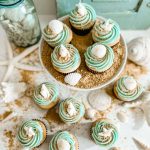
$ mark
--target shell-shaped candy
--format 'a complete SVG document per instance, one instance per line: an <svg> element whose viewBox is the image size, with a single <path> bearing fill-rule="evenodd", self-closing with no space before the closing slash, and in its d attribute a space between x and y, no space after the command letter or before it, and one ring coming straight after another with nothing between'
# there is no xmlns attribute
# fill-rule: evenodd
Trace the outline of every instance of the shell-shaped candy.
<svg viewBox="0 0 150 150"><path fill-rule="evenodd" d="M58 150L70 150L70 145L66 140L62 139L58 139L57 142Z"/></svg>
<svg viewBox="0 0 150 150"><path fill-rule="evenodd" d="M64 81L68 84L72 86L74 86L78 83L82 76L80 75L82 74L76 73L71 73L65 76Z"/></svg>
<svg viewBox="0 0 150 150"><path fill-rule="evenodd" d="M97 111L95 109L89 108L88 108L85 113L85 117L88 119L94 119L96 115Z"/></svg>
<svg viewBox="0 0 150 150"><path fill-rule="evenodd" d="M137 38L133 40L130 43L129 41L128 48L128 59L139 65L146 67L148 67L148 66L150 63L150 49L149 51L150 43L150 38L140 37L138 38Z"/></svg>

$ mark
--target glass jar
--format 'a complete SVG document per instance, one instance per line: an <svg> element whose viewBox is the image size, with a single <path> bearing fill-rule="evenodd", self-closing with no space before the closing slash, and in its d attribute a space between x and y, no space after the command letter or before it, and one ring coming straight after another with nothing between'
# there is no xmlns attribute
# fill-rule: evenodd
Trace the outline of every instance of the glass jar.
<svg viewBox="0 0 150 150"><path fill-rule="evenodd" d="M33 1L34 0L0 0L0 21L8 36L8 37L12 43L13 42L16 46L23 47L27 47L33 45L39 41L41 36L41 31L39 22L35 7Z"/></svg>

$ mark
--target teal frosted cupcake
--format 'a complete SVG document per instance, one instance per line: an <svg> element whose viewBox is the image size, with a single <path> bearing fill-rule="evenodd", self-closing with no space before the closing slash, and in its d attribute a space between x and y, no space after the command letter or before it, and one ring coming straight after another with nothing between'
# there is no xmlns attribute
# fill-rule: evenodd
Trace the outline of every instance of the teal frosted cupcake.
<svg viewBox="0 0 150 150"><path fill-rule="evenodd" d="M95 44L87 48L87 49L84 55L85 55L85 60L87 68L92 72L96 73L100 73L105 71L109 69L113 64L114 60L114 53L112 48L106 45L98 43L95 43Z"/></svg>
<svg viewBox="0 0 150 150"><path fill-rule="evenodd" d="M41 84L35 89L33 97L33 99L38 106L44 109L49 109L53 107L59 102L59 97L58 99L59 93L57 86L51 83L46 82Z"/></svg>
<svg viewBox="0 0 150 150"><path fill-rule="evenodd" d="M143 93L144 89L141 85L137 83L137 82L133 77L129 76L126 76L122 77L115 83L114 88L114 92L118 99L119 98L120 100L127 101L131 101L135 100Z"/></svg>
<svg viewBox="0 0 150 150"><path fill-rule="evenodd" d="M17 137L20 143L25 147L31 149L35 148L41 145L45 140L47 135L46 134L46 128L43 122L42 122L38 120L32 120L24 122L20 128L19 128Z"/></svg>
<svg viewBox="0 0 150 150"><path fill-rule="evenodd" d="M94 42L99 42L103 44L110 45L108 46L113 46L119 42L120 40L120 28L118 24L114 21L109 19L107 20L101 20L103 19L99 20L101 19L97 20L92 31L92 35Z"/></svg>
<svg viewBox="0 0 150 150"><path fill-rule="evenodd" d="M77 139L74 135L67 131L60 131L54 135L50 142L49 146L49 150L79 150L79 145Z"/></svg>
<svg viewBox="0 0 150 150"><path fill-rule="evenodd" d="M82 119L85 113L85 108L83 104L83 103L80 102L75 99L72 98L68 98L66 99L60 103L59 108L59 115L62 121L68 124L72 124L77 123Z"/></svg>
<svg viewBox="0 0 150 150"><path fill-rule="evenodd" d="M43 37L46 42L52 47L55 47L61 44L66 44L71 42L72 38L72 32L69 27L65 24L58 20L53 20L51 21L50 21L48 25L44 28L43 33Z"/></svg>
<svg viewBox="0 0 150 150"><path fill-rule="evenodd" d="M111 146L117 141L118 137L118 131L116 127L114 127L116 126L112 124L110 120L106 119L100 119L95 122L93 124L91 128L91 136L95 143L100 146L103 147L109 147Z"/></svg>
<svg viewBox="0 0 150 150"><path fill-rule="evenodd" d="M76 33L80 35L83 35L88 33L91 29L95 23L96 19L96 13L94 9L89 5L84 3L80 3L76 5L75 9L72 10L69 16L70 23L72 27L72 28L75 32Z"/></svg>
<svg viewBox="0 0 150 150"><path fill-rule="evenodd" d="M53 67L59 72L65 74L67 74L75 71L80 66L81 60L80 55L78 51L73 45L69 44L64 44L66 45L60 45L56 47L55 48L52 54L51 55L51 59Z"/></svg>

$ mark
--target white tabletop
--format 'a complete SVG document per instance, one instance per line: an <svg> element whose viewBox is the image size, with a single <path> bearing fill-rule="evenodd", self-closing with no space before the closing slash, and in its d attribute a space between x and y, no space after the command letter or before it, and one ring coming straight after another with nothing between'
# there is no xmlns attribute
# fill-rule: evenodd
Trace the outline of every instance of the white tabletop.
<svg viewBox="0 0 150 150"><path fill-rule="evenodd" d="M131 137L135 137L139 139L145 143L150 145L150 129L146 123L145 121L144 124L141 128L137 130L132 128L134 127L129 124L131 123L122 124L124 123L119 123L119 139L115 146L119 146L123 150L138 150L134 143ZM46 111L42 110L36 106L35 105L30 98L26 97L24 97L20 99L20 101L25 104L21 107L15 104L15 101L12 106L1 103L0 106L0 114L5 112L6 110L10 110L15 111L24 118L23 120L32 118L36 118L43 117L46 113ZM17 129L16 130L16 125L20 123L19 118L15 123L11 120L2 122L0 120L0 150L23 150L23 149L15 138L13 139L8 138L4 134L4 130L8 130L13 132L12 133L15 137ZM76 133L77 136L80 144L80 149L83 150L106 150L108 149L104 148L103 149L96 145L92 142L89 136L88 125L83 125ZM143 31L122 31L122 34L127 42L131 41L130 40L140 36L150 37L150 30L145 30ZM71 95L71 96L78 97L82 99L86 100L88 92L78 92L70 91L67 89L63 89L63 91L61 91L61 97L65 98ZM41 72L36 75L34 75L35 79L35 85L38 84L47 79L47 75L43 72ZM1 60L5 60L7 59L6 46L4 42L0 42L1 43L0 54L0 62ZM148 88L150 87L150 79L149 75L145 75L141 77L140 76L139 80L142 84ZM44 15L46 16L38 16L40 17L41 27L43 28L48 22L50 20L56 16L48 16ZM44 144L40 147L36 149L38 150L46 150L48 149L48 145L50 138L48 138ZM7 67L1 67L0 70L0 79L2 78L5 72L6 68ZM113 118L115 113L115 111L114 111L107 117ZM13 146L10 146L10 140L12 140ZM27 106L28 108L27 113L26 110Z"/></svg>

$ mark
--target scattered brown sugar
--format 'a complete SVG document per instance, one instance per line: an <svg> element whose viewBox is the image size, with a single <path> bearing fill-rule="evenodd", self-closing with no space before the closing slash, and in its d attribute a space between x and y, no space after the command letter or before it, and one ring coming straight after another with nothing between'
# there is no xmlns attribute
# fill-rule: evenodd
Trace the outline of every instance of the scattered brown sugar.
<svg viewBox="0 0 150 150"><path fill-rule="evenodd" d="M119 43L114 46L113 47L114 52L115 56L114 63L112 67L106 71L105 72L96 74L89 71L88 71L85 63L84 54L85 50L86 52L87 47L91 46L93 43L91 32L84 36L75 35L77 34L73 33L73 38L71 42L79 51L81 58L81 64L79 68L78 68L76 72L80 73L82 76L82 77L78 83L75 87L84 88L90 88L98 86L106 82L114 76L120 68L121 65L124 57L125 48L123 43L122 38ZM51 57L50 57L53 50L46 42L43 42L42 47L42 60L44 65L52 76L57 80L63 83L65 83L64 80L65 75L62 74L56 71L53 67L51 61ZM66 23L69 27L70 25L68 19L63 21Z"/></svg>
<svg viewBox="0 0 150 150"><path fill-rule="evenodd" d="M5 130L4 133L4 134L8 139L8 149L11 150L12 150L13 147L15 147L14 142L15 135L14 135L12 131Z"/></svg>
<svg viewBox="0 0 150 150"><path fill-rule="evenodd" d="M8 111L4 112L4 113L0 115L0 121L1 121L7 118L12 112L13 111Z"/></svg>

